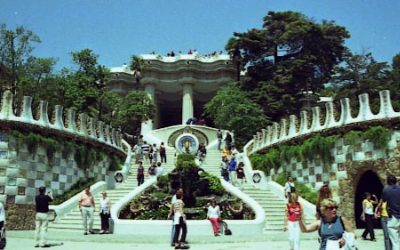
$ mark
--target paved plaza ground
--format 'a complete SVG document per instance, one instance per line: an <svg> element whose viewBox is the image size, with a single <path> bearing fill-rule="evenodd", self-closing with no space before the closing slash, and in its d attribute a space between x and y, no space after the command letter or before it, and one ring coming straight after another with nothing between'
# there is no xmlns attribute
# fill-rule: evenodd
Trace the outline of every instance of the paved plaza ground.
<svg viewBox="0 0 400 250"><path fill-rule="evenodd" d="M114 249L123 250L153 250L174 249L168 245L169 241L168 237L162 236L153 236L155 237L136 235L89 235L85 236L81 233L76 232L56 231L49 231L49 243L54 244L50 249L59 250L110 250ZM278 249L289 250L289 246L287 240L287 232L279 232L250 237L245 237L237 235L227 236L215 237L211 235L209 237L205 236L191 236L189 231L188 239L190 242L190 249L199 250L257 250ZM8 239L7 250L16 250L39 249L34 247L34 231L8 231ZM381 230L376 230L377 238L377 242L363 241L358 241L358 250L379 250L384 249L382 234ZM304 250L318 250L317 233L302 234L301 248ZM356 233L359 237L363 230L357 230Z"/></svg>

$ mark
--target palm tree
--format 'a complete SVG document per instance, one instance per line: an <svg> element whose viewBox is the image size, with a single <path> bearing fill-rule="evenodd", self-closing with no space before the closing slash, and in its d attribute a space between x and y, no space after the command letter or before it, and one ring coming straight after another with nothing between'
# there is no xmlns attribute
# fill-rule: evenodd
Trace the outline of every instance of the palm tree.
<svg viewBox="0 0 400 250"><path fill-rule="evenodd" d="M141 72L144 65L144 61L141 57L134 55L131 57L130 68L134 73L135 74L133 74L136 80L136 83L140 83L141 76Z"/></svg>

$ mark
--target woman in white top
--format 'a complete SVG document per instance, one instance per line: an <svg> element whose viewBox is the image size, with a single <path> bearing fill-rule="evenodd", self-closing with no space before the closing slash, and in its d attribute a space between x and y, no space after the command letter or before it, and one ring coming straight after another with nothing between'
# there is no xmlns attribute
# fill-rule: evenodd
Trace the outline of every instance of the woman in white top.
<svg viewBox="0 0 400 250"><path fill-rule="evenodd" d="M220 207L216 204L216 200L212 199L214 200L211 200L210 206L208 207L207 218L211 223L213 228L214 234L214 236L220 236L219 231L219 223L221 215Z"/></svg>
<svg viewBox="0 0 400 250"><path fill-rule="evenodd" d="M101 229L100 233L102 234L110 232L109 231L109 227L110 209L110 203L108 197L107 199L107 194L104 190L102 193L102 197L100 199L100 212L99 214L101 218Z"/></svg>
<svg viewBox="0 0 400 250"><path fill-rule="evenodd" d="M363 212L361 216L361 219L366 222L366 227L362 235L362 237L365 241L367 235L370 234L370 240L372 241L376 241L374 233L373 223L374 215L374 207L378 202L377 197L374 195L370 196L372 195L366 191L364 195L365 198L362 202ZM372 201L371 197L375 198Z"/></svg>

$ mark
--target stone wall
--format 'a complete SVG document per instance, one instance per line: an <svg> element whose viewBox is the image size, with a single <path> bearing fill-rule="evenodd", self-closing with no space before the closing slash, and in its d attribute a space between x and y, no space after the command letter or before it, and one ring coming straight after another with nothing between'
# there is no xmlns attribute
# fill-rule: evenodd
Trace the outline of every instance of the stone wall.
<svg viewBox="0 0 400 250"><path fill-rule="evenodd" d="M334 195L339 197L340 201L340 214L350 219L354 226L355 223L355 205L356 189L361 177L365 172L370 170L376 174L383 185L386 185L386 175L393 174L400 177L400 131L393 131L391 138L386 149L378 149L369 141L359 141L353 145L346 145L343 138L339 138L336 142L334 148L332 148L331 153L334 158L333 162L329 164L323 162L318 156L312 161L302 161L296 158L291 159L290 163L284 163L278 172L284 171L289 175L296 178L296 181L306 184L317 190L322 186L324 182L328 182L333 191ZM272 169L271 176L273 177L276 173Z"/></svg>
<svg viewBox="0 0 400 250"><path fill-rule="evenodd" d="M67 191L80 180L85 180L89 178L93 178L97 181L103 180L106 181L112 179L114 172L108 170L111 160L108 154L104 159L95 163L89 168L85 169L80 167L75 160L73 153L64 158L61 152L55 152L52 160L48 159L45 148L39 144L35 153L30 153L25 142L21 145L17 145L17 141L9 132L1 131L0 134L0 202L6 205L7 213L7 227L10 229L32 229L34 226L34 199L38 192L39 186L44 186L56 196L60 195Z"/></svg>

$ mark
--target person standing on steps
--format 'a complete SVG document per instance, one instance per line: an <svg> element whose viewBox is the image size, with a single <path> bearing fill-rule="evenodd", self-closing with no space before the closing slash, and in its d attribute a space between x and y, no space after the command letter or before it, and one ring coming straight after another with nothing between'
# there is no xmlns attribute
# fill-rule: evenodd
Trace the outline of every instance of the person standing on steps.
<svg viewBox="0 0 400 250"><path fill-rule="evenodd" d="M138 186L139 186L144 183L144 175L145 177L144 170L145 172L142 161L140 161L138 162L139 166L138 164L137 174L137 178Z"/></svg>
<svg viewBox="0 0 400 250"><path fill-rule="evenodd" d="M39 188L39 193L40 194L35 197L36 208L35 225L36 223L35 235L35 239L36 243L35 247L49 247L49 246L46 241L47 239L48 222L49 218L48 214L49 210L49 203L53 201L53 197L50 191L46 194L46 188L43 186Z"/></svg>
<svg viewBox="0 0 400 250"><path fill-rule="evenodd" d="M362 239L366 241L366 237L369 233L370 237L371 242L372 241L376 241L374 231L373 225L374 215L374 207L378 202L377 198L373 193L372 196L369 192L365 192L364 197L365 198L362 202L363 211L361 217L362 220L366 222L366 227L362 235ZM371 199L373 196L373 200Z"/></svg>
<svg viewBox="0 0 400 250"><path fill-rule="evenodd" d="M100 199L100 213L99 213L101 220L101 229L100 234L108 233L109 231L109 227L110 209L110 202L108 198L107 197L107 192L105 191L102 192L102 196Z"/></svg>
<svg viewBox="0 0 400 250"><path fill-rule="evenodd" d="M163 141L162 143L161 141L161 144L159 150L160 157L161 163L167 163L166 152L166 148Z"/></svg>
<svg viewBox="0 0 400 250"><path fill-rule="evenodd" d="M90 186L86 187L83 194L82 194L78 204L81 212L83 222L84 234L85 235L89 234L87 233L94 234L93 227L94 216L93 218L95 207L95 203L94 198L90 191ZM89 219L89 228L87 224Z"/></svg>
<svg viewBox="0 0 400 250"><path fill-rule="evenodd" d="M291 193L289 197L289 201L286 206L285 211L285 217L284 225L285 223L284 231L288 231L289 233L289 239L290 249L293 250L300 250L300 230L299 221L302 217L303 211L302 207L298 201L298 197L296 193Z"/></svg>
<svg viewBox="0 0 400 250"><path fill-rule="evenodd" d="M240 162L237 167L236 172L237 180L239 187L239 188L242 192L244 184L246 181L244 166L244 163L242 162Z"/></svg>
<svg viewBox="0 0 400 250"><path fill-rule="evenodd" d="M236 168L237 164L236 160L234 156L232 156L231 160L229 162L229 179L231 184L234 185L236 184Z"/></svg>
<svg viewBox="0 0 400 250"><path fill-rule="evenodd" d="M284 187L285 197L288 198L289 198L291 193L295 193L296 191L296 190L293 178L290 176L288 177L287 178L287 182L286 182Z"/></svg>
<svg viewBox="0 0 400 250"><path fill-rule="evenodd" d="M222 133L221 129L218 129L217 133L218 145L218 149L220 152L222 143L223 135L223 131Z"/></svg>

